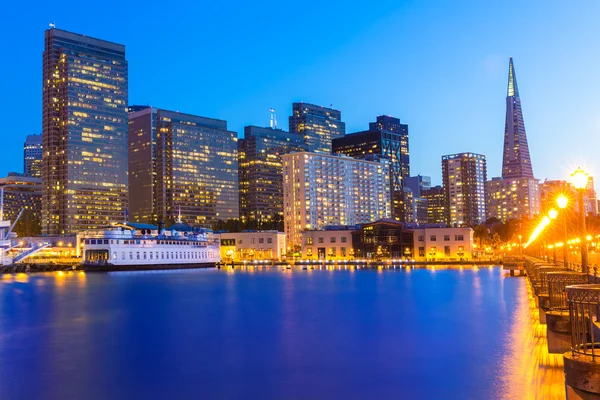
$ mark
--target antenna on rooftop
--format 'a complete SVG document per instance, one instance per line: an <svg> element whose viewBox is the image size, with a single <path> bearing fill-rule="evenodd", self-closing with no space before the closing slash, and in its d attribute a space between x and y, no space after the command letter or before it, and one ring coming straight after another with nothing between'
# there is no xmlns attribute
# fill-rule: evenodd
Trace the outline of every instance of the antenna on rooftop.
<svg viewBox="0 0 600 400"><path fill-rule="evenodd" d="M270 108L269 110L270 114L270 127L273 129L277 129L277 124L276 113L274 108Z"/></svg>

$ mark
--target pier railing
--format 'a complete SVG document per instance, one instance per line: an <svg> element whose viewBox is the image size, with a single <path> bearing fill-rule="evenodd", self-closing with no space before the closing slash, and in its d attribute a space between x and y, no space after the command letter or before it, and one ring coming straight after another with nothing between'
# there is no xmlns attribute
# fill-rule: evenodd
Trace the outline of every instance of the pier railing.
<svg viewBox="0 0 600 400"><path fill-rule="evenodd" d="M551 272L547 272L547 278L550 310L557 311L567 311L568 309L567 294L566 287L573 285L583 285L588 283L588 277L586 274L572 271L568 271Z"/></svg>
<svg viewBox="0 0 600 400"><path fill-rule="evenodd" d="M573 285L566 288L569 308L571 328L571 351L573 356L577 355L591 357L592 362L597 361L594 359L600 356L600 321L597 320L600 313L600 284L589 284L587 285Z"/></svg>
<svg viewBox="0 0 600 400"><path fill-rule="evenodd" d="M537 274L539 279L540 287L536 294L540 295L541 294L548 294L548 273L556 272L565 271L565 267L553 266L542 266L537 269Z"/></svg>

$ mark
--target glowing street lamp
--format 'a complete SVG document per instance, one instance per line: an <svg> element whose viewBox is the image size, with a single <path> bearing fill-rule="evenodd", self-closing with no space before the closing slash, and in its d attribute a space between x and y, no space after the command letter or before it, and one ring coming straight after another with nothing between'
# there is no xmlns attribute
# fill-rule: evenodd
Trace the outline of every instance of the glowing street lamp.
<svg viewBox="0 0 600 400"><path fill-rule="evenodd" d="M586 236L586 227L584 201L584 190L586 189L589 178L589 175L579 166L578 169L571 174L571 182L578 192L578 196L580 220L582 234L582 238ZM584 241L581 242L581 256L582 272L588 273L588 264L587 243Z"/></svg>
<svg viewBox="0 0 600 400"><path fill-rule="evenodd" d="M557 204L560 209L563 210L563 243L567 243L567 217L564 211L569 203L568 197L561 193L556 199ZM566 268L568 263L567 246L563 246L563 263Z"/></svg>
<svg viewBox="0 0 600 400"><path fill-rule="evenodd" d="M548 214L548 215L550 218L551 219L556 219L558 215L558 213L555 209L551 209Z"/></svg>

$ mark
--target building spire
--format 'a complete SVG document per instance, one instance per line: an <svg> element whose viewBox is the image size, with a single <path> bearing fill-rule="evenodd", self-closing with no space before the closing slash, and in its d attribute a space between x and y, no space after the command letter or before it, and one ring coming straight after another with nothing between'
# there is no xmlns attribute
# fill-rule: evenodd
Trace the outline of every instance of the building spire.
<svg viewBox="0 0 600 400"><path fill-rule="evenodd" d="M509 64L509 74L508 91L506 99L506 114L504 138L504 145L502 175L503 179L529 178L534 179L523 116L512 57L511 56Z"/></svg>
<svg viewBox="0 0 600 400"><path fill-rule="evenodd" d="M516 76L514 68L513 61L512 57L510 57L509 66L508 87L507 96L510 97L515 97L519 98L519 95L517 83Z"/></svg>

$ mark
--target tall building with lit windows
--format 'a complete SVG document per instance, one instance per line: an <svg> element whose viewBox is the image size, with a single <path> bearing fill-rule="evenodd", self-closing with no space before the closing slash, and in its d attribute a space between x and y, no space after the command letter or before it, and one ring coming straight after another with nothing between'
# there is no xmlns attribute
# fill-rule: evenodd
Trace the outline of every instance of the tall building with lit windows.
<svg viewBox="0 0 600 400"><path fill-rule="evenodd" d="M144 223L157 223L158 219L154 207L154 200L156 196L156 137L157 109L149 106L130 106L128 118L128 163L129 183L128 187L129 197L128 209L130 221Z"/></svg>
<svg viewBox="0 0 600 400"><path fill-rule="evenodd" d="M442 157L442 174L445 200L446 222L452 226L473 226L486 222L486 210L485 206L486 160L484 155L469 153L460 153Z"/></svg>
<svg viewBox="0 0 600 400"><path fill-rule="evenodd" d="M24 169L23 169L25 176L28 176L37 178L41 178L42 152L42 135L28 135L24 144Z"/></svg>
<svg viewBox="0 0 600 400"><path fill-rule="evenodd" d="M53 28L45 31L45 43L43 55L43 91L42 134L43 146L42 169L42 233L52 235L68 234L83 230L98 228L114 221L122 221L127 203L127 114L128 92L128 65L125 55L125 46L95 38Z"/></svg>
<svg viewBox="0 0 600 400"><path fill-rule="evenodd" d="M156 156L155 169L156 173L153 205L155 217L169 226L181 215L182 220L191 225L208 227L215 221L239 217L238 188L238 180L237 133L228 130L226 121L160 109L156 109ZM146 147L147 152L152 152L151 145Z"/></svg>
<svg viewBox="0 0 600 400"><path fill-rule="evenodd" d="M244 138L239 140L238 147L239 189L240 214L241 218L265 221L272 219L275 215L283 216L283 178L282 155L294 152L305 151L306 147L302 135L268 127L246 126L244 130Z"/></svg>
<svg viewBox="0 0 600 400"><path fill-rule="evenodd" d="M389 160L392 197L392 217L403 222L410 222L412 214L411 193L404 190L406 180L410 175L410 165L408 139L408 125L400 123L400 119L389 116L378 116L375 122L369 123L369 130L353 133L332 141L333 154L344 154L356 158L370 160L384 158Z"/></svg>
<svg viewBox="0 0 600 400"><path fill-rule="evenodd" d="M534 178L525 127L514 65L511 57L509 61L508 84L506 102L506 117L505 121L502 178L494 178L486 184L487 199L486 197L487 218L495 217L503 221L525 217L532 217L540 212L540 199L539 180Z"/></svg>
<svg viewBox="0 0 600 400"><path fill-rule="evenodd" d="M302 102L298 103L293 103L292 110L292 116L289 117L289 132L303 135L307 151L312 152L326 154L331 154L332 150L332 139L345 136L345 123L341 121L341 112L334 109Z"/></svg>
<svg viewBox="0 0 600 400"><path fill-rule="evenodd" d="M443 187L438 185L439 186L433 186L428 189L423 189L421 192L421 196L427 200L427 224L446 224L446 209L445 196Z"/></svg>
<svg viewBox="0 0 600 400"><path fill-rule="evenodd" d="M328 155L304 152L282 155L283 165L284 223L288 244L292 250L302 245L301 231L319 229L333 225L352 225L371 222L390 217L391 209L389 166L389 160L370 161L355 159L341 155Z"/></svg>

